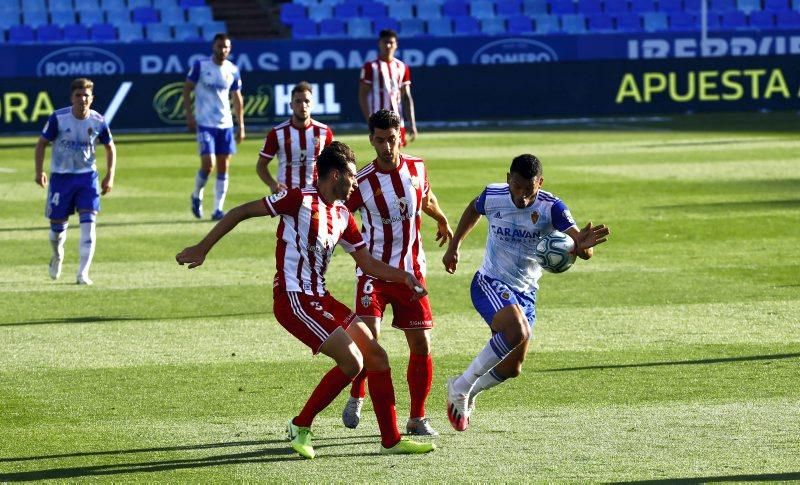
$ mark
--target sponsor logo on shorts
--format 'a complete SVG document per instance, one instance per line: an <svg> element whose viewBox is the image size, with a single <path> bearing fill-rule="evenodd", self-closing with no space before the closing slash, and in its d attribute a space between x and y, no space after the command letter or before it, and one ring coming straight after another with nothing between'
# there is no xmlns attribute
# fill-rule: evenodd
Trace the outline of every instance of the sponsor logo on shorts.
<svg viewBox="0 0 800 485"><path fill-rule="evenodd" d="M334 318L332 314L326 311L323 311L322 314L324 317L330 320L333 320Z"/></svg>
<svg viewBox="0 0 800 485"><path fill-rule="evenodd" d="M407 324L408 327L427 327L431 326L432 322L431 320L425 320L421 321L408 321Z"/></svg>

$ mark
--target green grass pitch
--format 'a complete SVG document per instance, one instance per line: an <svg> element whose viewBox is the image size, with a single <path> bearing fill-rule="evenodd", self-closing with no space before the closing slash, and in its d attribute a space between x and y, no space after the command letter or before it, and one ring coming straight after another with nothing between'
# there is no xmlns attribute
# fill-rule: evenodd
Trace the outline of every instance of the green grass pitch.
<svg viewBox="0 0 800 485"><path fill-rule="evenodd" d="M102 200L92 287L76 287L78 224L72 217L62 280L53 283L46 274L50 251L43 212L45 192L33 183L33 137L4 138L0 147L0 481L45 480L136 482L394 482L643 481L656 480L731 481L800 479L800 233L800 138L796 113L678 117L663 121L602 122L511 131L423 132L407 152L426 158L432 186L454 228L466 203L488 183L503 181L512 156L535 152L544 162L546 188L566 200L578 222L603 222L613 229L610 241L565 274L543 276L533 343L521 376L480 396L470 430L457 434L446 421L444 386L446 378L461 372L490 336L469 299L469 282L482 257L487 225L482 221L464 245L458 274L446 275L440 261L443 251L433 243L434 223L423 217L431 299L437 326L433 334L435 376L427 411L440 433L436 453L415 457L378 456L378 427L367 403L360 429L347 431L340 423L343 395L315 420L317 460L303 461L286 446L284 429L332 361L315 357L277 324L270 310L276 221L267 218L245 221L213 250L203 267L190 271L174 263L174 254L203 237L212 223L192 218L188 200L198 162L191 135L117 135L119 162L114 192ZM227 208L265 195L254 169L262 133L252 130L234 159ZM391 357L401 428L407 416L406 347L403 335L385 325L382 340ZM330 292L352 305L353 262L338 250L328 275ZM355 147L361 166L373 158L365 134L340 136Z"/></svg>

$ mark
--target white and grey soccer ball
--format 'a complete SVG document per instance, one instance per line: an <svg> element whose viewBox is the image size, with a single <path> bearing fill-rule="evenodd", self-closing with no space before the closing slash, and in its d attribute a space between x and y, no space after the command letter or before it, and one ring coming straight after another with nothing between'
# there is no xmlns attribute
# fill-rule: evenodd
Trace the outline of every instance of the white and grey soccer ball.
<svg viewBox="0 0 800 485"><path fill-rule="evenodd" d="M567 271L575 261L575 244L573 239L568 235L559 231L554 231L542 237L537 243L534 250L534 257L543 269L552 273L561 273Z"/></svg>

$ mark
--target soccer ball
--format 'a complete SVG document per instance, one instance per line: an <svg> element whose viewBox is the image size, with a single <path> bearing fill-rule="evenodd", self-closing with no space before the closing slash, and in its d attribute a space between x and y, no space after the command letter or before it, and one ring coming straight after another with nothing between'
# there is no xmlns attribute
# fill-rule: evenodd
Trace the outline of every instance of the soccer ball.
<svg viewBox="0 0 800 485"><path fill-rule="evenodd" d="M561 273L569 269L575 261L575 253L574 255L575 244L572 238L566 234L556 230L542 237L537 243L534 250L534 257L543 269L549 272L556 273Z"/></svg>

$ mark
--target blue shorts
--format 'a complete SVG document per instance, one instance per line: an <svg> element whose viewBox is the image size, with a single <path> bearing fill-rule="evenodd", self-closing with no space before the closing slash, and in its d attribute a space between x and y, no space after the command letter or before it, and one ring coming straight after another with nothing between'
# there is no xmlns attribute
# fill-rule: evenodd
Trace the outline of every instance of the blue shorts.
<svg viewBox="0 0 800 485"><path fill-rule="evenodd" d="M530 326L534 326L536 315L535 307L536 299L536 290L523 293L509 288L506 284L499 280L491 278L477 271L471 285L471 294L473 305L486 322L491 325L494 315L503 308L510 305L516 305L520 306Z"/></svg>
<svg viewBox="0 0 800 485"><path fill-rule="evenodd" d="M198 146L200 155L219 154L232 154L236 153L236 146L233 127L227 128L213 128L198 126L197 135Z"/></svg>
<svg viewBox="0 0 800 485"><path fill-rule="evenodd" d="M63 173L52 173L49 181L48 194L45 211L45 217L54 220L66 219L77 210L86 210L96 212L100 210L100 190L98 174L97 171L75 174Z"/></svg>

